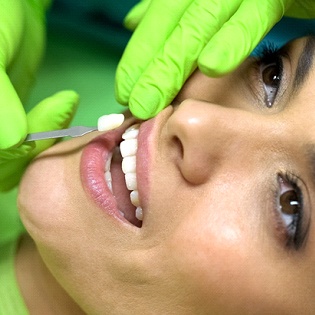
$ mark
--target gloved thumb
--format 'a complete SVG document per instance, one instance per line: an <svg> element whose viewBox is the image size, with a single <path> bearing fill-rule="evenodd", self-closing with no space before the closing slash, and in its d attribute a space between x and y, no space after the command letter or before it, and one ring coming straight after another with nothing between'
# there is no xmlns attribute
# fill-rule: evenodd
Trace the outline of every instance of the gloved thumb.
<svg viewBox="0 0 315 315"><path fill-rule="evenodd" d="M3 69L0 69L0 85L1 89L0 108L0 150L7 149L14 146L20 144L26 135L27 130L27 126L26 115L22 104L9 78Z"/></svg>
<svg viewBox="0 0 315 315"><path fill-rule="evenodd" d="M142 1L137 4L130 10L125 18L123 23L126 28L132 31L134 31L144 16L151 2L151 0L140 0Z"/></svg>
<svg viewBox="0 0 315 315"><path fill-rule="evenodd" d="M75 114L78 104L79 98L76 92L70 91L63 91L53 95L53 96L46 98L33 108L27 115L27 121L29 128L29 133L67 128ZM56 139L50 139L36 142L24 144L18 148L1 152L0 155L0 191L8 191L18 184L25 169L31 160L37 155L55 143Z"/></svg>
<svg viewBox="0 0 315 315"><path fill-rule="evenodd" d="M61 91L45 99L36 106L28 113L27 118L29 129L29 133L37 132L54 130L67 128L73 118L77 108L78 107L79 97L77 93L73 91ZM49 139L45 140L36 142L36 147L31 153L30 151L30 156L34 157L41 152L49 147L55 143L56 139Z"/></svg>

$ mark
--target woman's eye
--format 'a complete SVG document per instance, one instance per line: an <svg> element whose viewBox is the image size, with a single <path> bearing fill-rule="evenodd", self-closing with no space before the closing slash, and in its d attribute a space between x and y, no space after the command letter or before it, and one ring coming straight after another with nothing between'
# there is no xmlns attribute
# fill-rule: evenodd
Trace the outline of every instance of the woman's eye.
<svg viewBox="0 0 315 315"><path fill-rule="evenodd" d="M285 233L287 237L287 245L292 245L296 246L296 242L298 241L299 237L299 228L301 224L301 220L303 211L302 196L301 191L296 184L284 178L279 176L278 209L280 217L285 229Z"/></svg>
<svg viewBox="0 0 315 315"><path fill-rule="evenodd" d="M254 55L256 55L256 73L258 77L259 87L260 92L262 89L262 93L265 107L271 108L274 105L276 98L281 86L283 75L283 58L287 56L286 50L283 48L280 49L274 46L273 43L264 43L255 51Z"/></svg>
<svg viewBox="0 0 315 315"><path fill-rule="evenodd" d="M260 70L261 78L264 89L265 95L265 102L267 107L272 107L276 98L281 82L283 69L282 64L281 58L277 58L280 60L277 60L271 63L267 64L263 62L261 63Z"/></svg>

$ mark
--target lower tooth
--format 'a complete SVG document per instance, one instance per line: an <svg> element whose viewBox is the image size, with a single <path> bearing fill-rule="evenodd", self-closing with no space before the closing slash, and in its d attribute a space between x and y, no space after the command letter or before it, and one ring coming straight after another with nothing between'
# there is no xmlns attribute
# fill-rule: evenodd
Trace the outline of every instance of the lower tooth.
<svg viewBox="0 0 315 315"><path fill-rule="evenodd" d="M136 190L132 190L134 191L131 191L130 195L131 203L136 207L138 207L140 205L139 200L138 191Z"/></svg>
<svg viewBox="0 0 315 315"><path fill-rule="evenodd" d="M141 221L143 220L143 211L141 207L137 207L135 213L136 218Z"/></svg>
<svg viewBox="0 0 315 315"><path fill-rule="evenodd" d="M107 185L111 192L112 193L113 193L112 184L112 182L107 182Z"/></svg>

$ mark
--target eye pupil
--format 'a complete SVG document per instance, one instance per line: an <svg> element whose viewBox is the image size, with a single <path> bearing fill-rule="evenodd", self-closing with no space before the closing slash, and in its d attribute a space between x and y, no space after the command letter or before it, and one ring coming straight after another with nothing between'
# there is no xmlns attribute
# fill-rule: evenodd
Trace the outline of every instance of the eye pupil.
<svg viewBox="0 0 315 315"><path fill-rule="evenodd" d="M272 88L278 88L281 79L280 70L277 64L272 64L268 66L262 71L262 77L264 84Z"/></svg>
<svg viewBox="0 0 315 315"><path fill-rule="evenodd" d="M299 204L298 197L295 191L293 190L291 190L284 193L280 196L280 203L282 212L288 215L293 215L298 213L299 211Z"/></svg>

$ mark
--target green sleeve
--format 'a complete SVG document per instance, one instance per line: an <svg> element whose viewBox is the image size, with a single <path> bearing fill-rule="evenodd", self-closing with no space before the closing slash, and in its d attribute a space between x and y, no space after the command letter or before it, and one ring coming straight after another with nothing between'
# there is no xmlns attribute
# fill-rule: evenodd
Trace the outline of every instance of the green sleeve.
<svg viewBox="0 0 315 315"><path fill-rule="evenodd" d="M0 306L0 315L29 315L28 311L25 304L18 286L15 273L15 257L18 241L18 237L16 239L6 243L0 245Z"/></svg>
<svg viewBox="0 0 315 315"><path fill-rule="evenodd" d="M0 193L0 245L1 245L15 239L25 230L20 220L16 204L17 192L17 188L7 193Z"/></svg>
<svg viewBox="0 0 315 315"><path fill-rule="evenodd" d="M19 237L24 230L24 228L19 218L16 203L17 190L16 189L8 193L0 193L0 315L27 315L29 314L26 308L17 283L15 272L15 266L14 264L17 245Z"/></svg>

